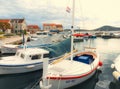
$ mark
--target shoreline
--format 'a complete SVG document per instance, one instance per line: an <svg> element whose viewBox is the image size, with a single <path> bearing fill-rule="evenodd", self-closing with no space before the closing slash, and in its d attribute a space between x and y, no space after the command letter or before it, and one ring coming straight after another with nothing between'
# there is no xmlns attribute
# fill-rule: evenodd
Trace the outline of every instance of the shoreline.
<svg viewBox="0 0 120 89"><path fill-rule="evenodd" d="M2 38L4 39L0 39L1 43L2 41L1 45L6 44L18 44L22 42L23 37L21 36L15 35L17 36L4 37ZM28 38L28 35L25 35L25 38Z"/></svg>

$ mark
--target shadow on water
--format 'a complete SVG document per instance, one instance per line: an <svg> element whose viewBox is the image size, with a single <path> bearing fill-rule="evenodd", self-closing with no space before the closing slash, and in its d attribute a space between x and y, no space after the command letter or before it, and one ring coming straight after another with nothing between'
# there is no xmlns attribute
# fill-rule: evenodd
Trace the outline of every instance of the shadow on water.
<svg viewBox="0 0 120 89"><path fill-rule="evenodd" d="M97 70L95 74L89 79L84 82L77 85L73 87L69 88L66 89L94 89L96 85L96 84L99 80L99 74L103 73L102 72L101 70Z"/></svg>
<svg viewBox="0 0 120 89"><path fill-rule="evenodd" d="M110 82L109 87L109 89L120 89L120 82L114 79L114 81Z"/></svg>
<svg viewBox="0 0 120 89"><path fill-rule="evenodd" d="M25 89L25 87L29 86L29 89L31 89L31 86L32 88L34 84L38 81L39 83L40 79L41 75L42 77L42 70L38 70L40 71L36 71L27 73L16 74L4 75L0 75L0 89Z"/></svg>

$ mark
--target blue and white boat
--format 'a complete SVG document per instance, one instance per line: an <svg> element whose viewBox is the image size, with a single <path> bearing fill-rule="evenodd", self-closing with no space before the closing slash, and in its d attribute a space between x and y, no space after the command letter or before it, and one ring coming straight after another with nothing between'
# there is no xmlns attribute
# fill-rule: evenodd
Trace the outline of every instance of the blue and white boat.
<svg viewBox="0 0 120 89"><path fill-rule="evenodd" d="M14 56L1 57L0 64L0 74L9 74L22 73L34 71L39 70L43 68L43 60L48 60L50 62L60 57L65 53L71 51L69 50L70 48L70 39L67 39L59 43L53 44L48 46L44 46L40 48L35 48L37 47L31 48L26 48L24 45L24 48L20 49L19 48Z"/></svg>
<svg viewBox="0 0 120 89"><path fill-rule="evenodd" d="M0 61L0 74L9 74L22 73L29 72L42 69L42 65L44 59L45 61L49 54L49 51L43 49L37 48L28 48L26 49L19 49L14 56L2 57ZM53 60L49 58L49 61Z"/></svg>

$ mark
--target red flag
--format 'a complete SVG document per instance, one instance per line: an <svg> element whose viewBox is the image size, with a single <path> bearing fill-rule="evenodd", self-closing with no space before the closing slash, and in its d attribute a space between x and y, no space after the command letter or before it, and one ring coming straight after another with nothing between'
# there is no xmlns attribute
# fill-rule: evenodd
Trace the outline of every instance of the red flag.
<svg viewBox="0 0 120 89"><path fill-rule="evenodd" d="M69 14L71 10L67 5L66 10Z"/></svg>

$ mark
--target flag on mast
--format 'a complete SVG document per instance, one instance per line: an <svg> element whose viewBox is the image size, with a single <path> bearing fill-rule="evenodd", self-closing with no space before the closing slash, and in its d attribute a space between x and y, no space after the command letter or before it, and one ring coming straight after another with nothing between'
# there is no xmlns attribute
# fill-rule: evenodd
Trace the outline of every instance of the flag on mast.
<svg viewBox="0 0 120 89"><path fill-rule="evenodd" d="M71 9L67 6L66 8L66 12L70 13Z"/></svg>

